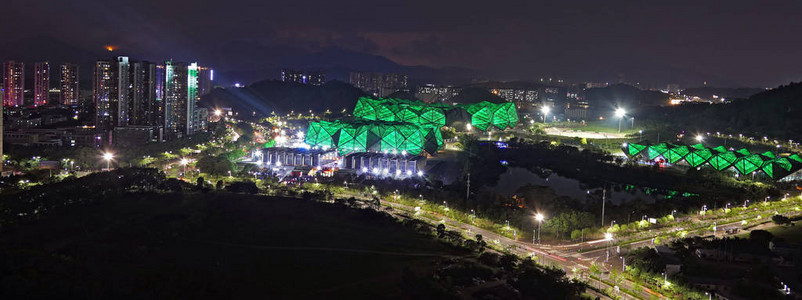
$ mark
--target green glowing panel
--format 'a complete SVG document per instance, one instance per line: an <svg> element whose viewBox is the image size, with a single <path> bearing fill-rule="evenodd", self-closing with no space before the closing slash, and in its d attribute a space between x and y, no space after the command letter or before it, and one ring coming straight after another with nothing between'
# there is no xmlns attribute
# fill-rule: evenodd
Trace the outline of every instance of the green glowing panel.
<svg viewBox="0 0 802 300"><path fill-rule="evenodd" d="M632 143L627 144L625 155L626 154L631 157L637 155L642 151L648 147L645 145L638 144Z"/></svg>
<svg viewBox="0 0 802 300"><path fill-rule="evenodd" d="M772 161L771 162L778 165L781 168L787 171L791 171L793 168L793 164L786 158L779 158Z"/></svg>
<svg viewBox="0 0 802 300"><path fill-rule="evenodd" d="M730 167L736 161L738 157L733 153L735 152L727 151L725 152L716 154L708 160L708 164L718 171L722 171Z"/></svg>
<svg viewBox="0 0 802 300"><path fill-rule="evenodd" d="M801 157L797 154L793 154L789 156L788 155L788 160L792 162L792 163L801 164L802 164L802 157Z"/></svg>
<svg viewBox="0 0 802 300"><path fill-rule="evenodd" d="M689 146L694 150L701 150L706 149L703 144L699 143Z"/></svg>
<svg viewBox="0 0 802 300"><path fill-rule="evenodd" d="M751 152L748 150L744 148L742 148L736 151L736 153L740 156L746 156L751 155Z"/></svg>
<svg viewBox="0 0 802 300"><path fill-rule="evenodd" d="M738 158L735 162L734 165L737 171L742 175L746 175L758 170L763 166L764 161L759 155L754 154Z"/></svg>
<svg viewBox="0 0 802 300"><path fill-rule="evenodd" d="M679 146L675 146L667 150L663 155L669 163L674 164L681 160L690 153L689 147L684 145Z"/></svg>
<svg viewBox="0 0 802 300"><path fill-rule="evenodd" d="M773 179L779 179L787 176L792 173L793 166L789 160L785 158L779 158L765 162L761 169L764 173Z"/></svg>
<svg viewBox="0 0 802 300"><path fill-rule="evenodd" d="M446 125L446 119L444 111L440 109L429 107L425 107L421 109L420 116L421 124L425 125L442 126Z"/></svg>
<svg viewBox="0 0 802 300"><path fill-rule="evenodd" d="M714 154L720 153L724 153L728 151L728 149L726 147L722 146L718 146L714 148L711 149L714 151Z"/></svg>
<svg viewBox="0 0 802 300"><path fill-rule="evenodd" d="M444 144L438 126L421 126L409 123L374 121L362 121L334 122L318 121L310 123L305 141L309 146L322 148L329 147L336 148L341 155L356 152L375 152L398 153L405 151L410 154L420 154L424 151L430 154L437 152Z"/></svg>
<svg viewBox="0 0 802 300"><path fill-rule="evenodd" d="M694 167L698 167L705 163L709 159L712 157L712 152L708 149L704 148L701 150L697 150L693 151L686 156L685 160L690 166Z"/></svg>
<svg viewBox="0 0 802 300"><path fill-rule="evenodd" d="M770 160L778 158L777 157L775 154L770 151L766 151L760 154L764 159Z"/></svg>
<svg viewBox="0 0 802 300"><path fill-rule="evenodd" d="M649 160L653 160L660 156L668 150L667 145L664 143L658 143L660 144L652 145L648 146L646 152L646 158Z"/></svg>

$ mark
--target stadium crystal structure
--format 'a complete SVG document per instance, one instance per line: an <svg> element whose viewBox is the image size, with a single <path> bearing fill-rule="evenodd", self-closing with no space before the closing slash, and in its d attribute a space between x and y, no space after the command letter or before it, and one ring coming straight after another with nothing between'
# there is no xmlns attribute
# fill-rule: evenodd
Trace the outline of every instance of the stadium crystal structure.
<svg viewBox="0 0 802 300"><path fill-rule="evenodd" d="M379 121L354 121L348 122L336 121L332 122L324 121L311 122L304 142L314 147L320 147L324 149L335 148L341 154L356 152L381 152L397 154L406 152L414 155L426 153L433 154L443 145L443 139L438 126L423 126L410 123Z"/></svg>
<svg viewBox="0 0 802 300"><path fill-rule="evenodd" d="M312 147L329 148L336 148L341 155L356 152L375 152L421 154L425 153L434 154L444 145L440 128L458 122L470 123L472 127L485 131L494 127L501 130L514 127L519 121L515 104L507 102L498 104L485 101L477 103L452 106L440 103L430 104L422 102L397 99L376 99L361 97L356 103L353 114L355 120L329 122L325 121L311 122L304 142Z"/></svg>
<svg viewBox="0 0 802 300"><path fill-rule="evenodd" d="M701 144L685 145L667 143L647 144L628 143L623 145L623 151L629 157L638 157L651 161L660 158L671 164L684 163L695 168L707 166L719 171L733 169L741 175L753 174L760 172L775 180L780 179L802 169L802 158L797 153L786 157L780 157L769 151L761 153L753 153L746 149L731 150L721 146L710 148L705 147Z"/></svg>
<svg viewBox="0 0 802 300"><path fill-rule="evenodd" d="M413 101L398 99L373 99L365 97L360 97L357 102L353 114L356 119L404 122L421 125L426 125L442 127L459 121L468 122L475 128L484 131L488 130L492 126L500 130L514 127L519 121L515 104L510 102L494 103L484 101L476 103L452 106L440 103L430 104L418 101Z"/></svg>

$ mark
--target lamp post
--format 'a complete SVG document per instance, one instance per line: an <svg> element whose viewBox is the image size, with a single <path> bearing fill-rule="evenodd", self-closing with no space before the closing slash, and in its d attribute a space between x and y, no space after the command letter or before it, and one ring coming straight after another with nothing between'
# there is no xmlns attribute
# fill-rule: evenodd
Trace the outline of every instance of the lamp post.
<svg viewBox="0 0 802 300"><path fill-rule="evenodd" d="M613 237L612 233L608 233L610 232L604 234L606 242L607 240L606 257L606 262L609 262L609 257L610 253L609 249L611 241L612 241Z"/></svg>
<svg viewBox="0 0 802 300"><path fill-rule="evenodd" d="M187 160L189 159L183 158L182 158L180 162L183 166L184 176L186 176L186 168L189 161Z"/></svg>
<svg viewBox="0 0 802 300"><path fill-rule="evenodd" d="M540 235L542 222L544 219L544 215L540 214L542 213L537 213L535 217L535 218L538 222L537 236L538 244L540 244L541 240ZM534 241L533 242L534 244Z"/></svg>
<svg viewBox="0 0 802 300"><path fill-rule="evenodd" d="M626 114L626 111L622 108L617 108L615 111L615 116L618 117L619 120L618 125L618 131L620 134L621 130L621 122L623 118Z"/></svg>
<svg viewBox="0 0 802 300"><path fill-rule="evenodd" d="M107 161L107 170L110 170L110 162L114 157L115 156L111 153L107 152L103 154L103 158Z"/></svg>
<svg viewBox="0 0 802 300"><path fill-rule="evenodd" d="M544 123L547 123L547 115L548 115L550 111L550 107L544 105L541 110L544 116Z"/></svg>

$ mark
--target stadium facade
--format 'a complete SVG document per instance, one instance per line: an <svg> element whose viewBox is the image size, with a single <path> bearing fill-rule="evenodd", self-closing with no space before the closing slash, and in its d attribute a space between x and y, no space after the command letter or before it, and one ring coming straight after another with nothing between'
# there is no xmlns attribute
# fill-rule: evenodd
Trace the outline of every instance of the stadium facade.
<svg viewBox="0 0 802 300"><path fill-rule="evenodd" d="M662 159L671 164L683 164L696 168L708 166L718 171L735 170L740 176L761 173L774 180L779 180L802 169L802 158L797 154L792 154L785 156L781 156L769 151L758 153L754 153L744 148L736 150L721 146L709 148L701 144L687 145L667 143L652 144L632 143L626 143L622 145L622 149L629 158L639 158L651 161Z"/></svg>
<svg viewBox="0 0 802 300"><path fill-rule="evenodd" d="M458 122L463 122L483 131L493 128L502 130L516 126L519 120L515 104L508 102L500 103L482 102L452 106L440 103L427 104L423 102L398 99L375 99L362 97L357 100L353 113L354 120L322 121L311 122L305 137L305 143L312 147L325 149L334 148L341 154L364 152L405 153L416 155L436 153L444 144L440 129L444 126L450 126Z"/></svg>

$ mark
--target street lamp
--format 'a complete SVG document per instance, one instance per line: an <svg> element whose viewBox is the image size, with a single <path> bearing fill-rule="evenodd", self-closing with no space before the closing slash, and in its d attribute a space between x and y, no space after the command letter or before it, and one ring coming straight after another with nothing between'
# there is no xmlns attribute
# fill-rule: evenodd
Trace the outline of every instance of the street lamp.
<svg viewBox="0 0 802 300"><path fill-rule="evenodd" d="M607 246L606 253L607 257L606 258L606 262L610 261L609 260L610 251L609 250L610 244L613 238L613 237L612 233L608 233L605 233L605 239L607 242Z"/></svg>
<svg viewBox="0 0 802 300"><path fill-rule="evenodd" d="M107 152L103 154L103 160L104 158L107 162L107 170L110 170L110 162L114 157L115 156L111 153Z"/></svg>
<svg viewBox="0 0 802 300"><path fill-rule="evenodd" d="M544 215L540 213L537 213L535 217L536 221L538 221L537 237L538 243L539 244L540 244L541 238L540 239L540 234L542 222L544 219ZM532 239L534 240L534 238ZM534 241L532 242L534 243Z"/></svg>
<svg viewBox="0 0 802 300"><path fill-rule="evenodd" d="M547 123L547 116L550 112L550 107L544 105L541 109L542 114L543 112L544 123Z"/></svg>
<svg viewBox="0 0 802 300"><path fill-rule="evenodd" d="M696 138L697 142L701 143L702 141L703 143L704 137L701 135L697 135Z"/></svg>
<svg viewBox="0 0 802 300"><path fill-rule="evenodd" d="M626 114L626 111L622 108L617 108L615 111L615 116L618 117L619 120L618 125L618 131L620 134L621 130L621 122L623 118Z"/></svg>
<svg viewBox="0 0 802 300"><path fill-rule="evenodd" d="M182 158L180 162L183 166L184 170L184 176L186 176L186 168L189 161L187 160L189 159L183 158Z"/></svg>

